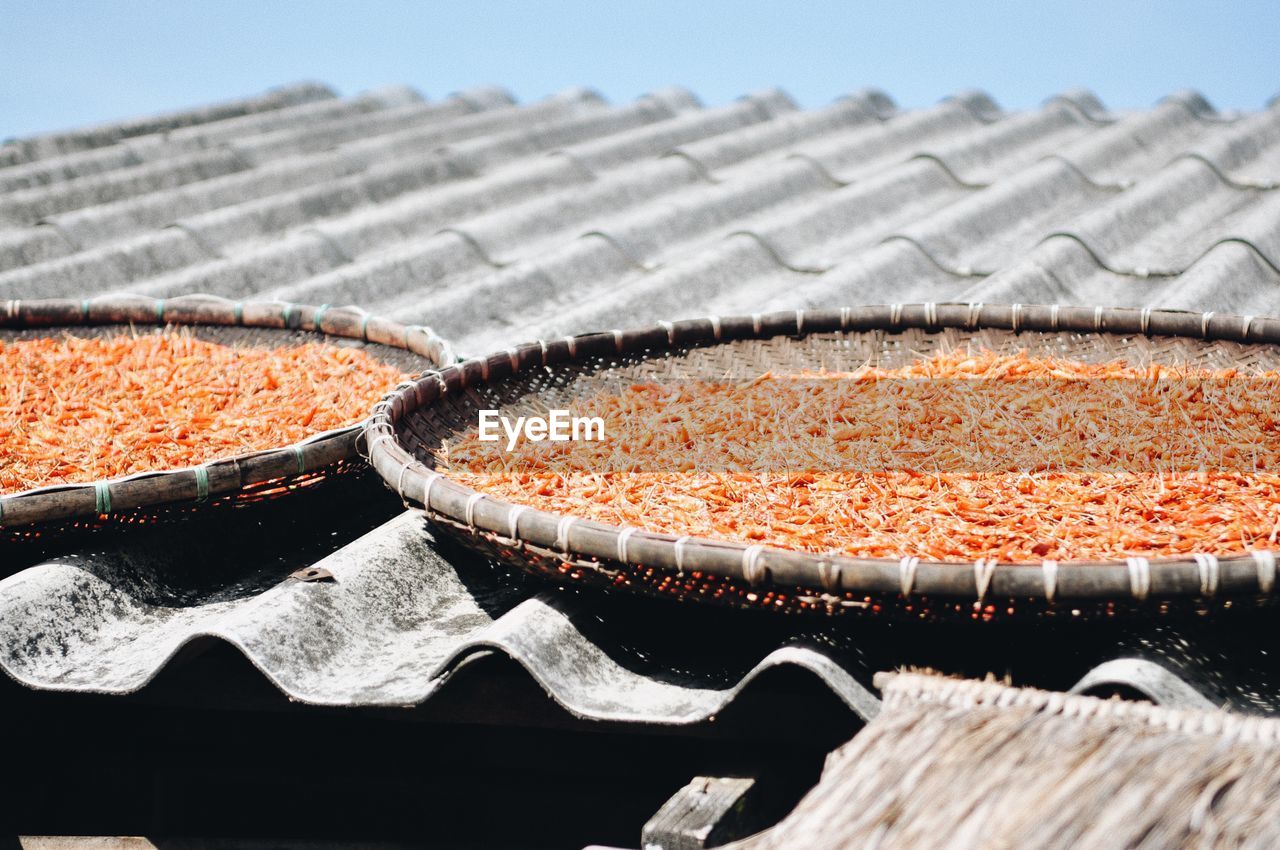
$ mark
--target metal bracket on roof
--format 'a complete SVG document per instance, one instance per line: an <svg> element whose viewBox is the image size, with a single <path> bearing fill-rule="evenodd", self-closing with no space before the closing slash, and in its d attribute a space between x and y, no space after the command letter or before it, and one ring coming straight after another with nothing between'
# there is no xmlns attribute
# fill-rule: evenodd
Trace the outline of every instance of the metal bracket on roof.
<svg viewBox="0 0 1280 850"><path fill-rule="evenodd" d="M331 571L323 567L312 566L300 569L290 574L290 578L305 582L336 581L335 577Z"/></svg>

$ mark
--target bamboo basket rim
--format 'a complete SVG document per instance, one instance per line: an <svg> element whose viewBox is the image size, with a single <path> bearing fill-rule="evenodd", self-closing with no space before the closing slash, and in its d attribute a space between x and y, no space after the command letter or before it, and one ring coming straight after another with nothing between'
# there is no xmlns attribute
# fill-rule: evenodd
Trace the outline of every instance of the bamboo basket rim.
<svg viewBox="0 0 1280 850"><path fill-rule="evenodd" d="M409 352L422 358L424 369L443 366L456 360L450 344L426 326L404 324L373 315L356 306L304 305L280 301L234 300L212 295L197 294L165 299L123 294L83 299L17 299L0 302L0 332L109 326L200 327L313 332L321 336L355 340ZM54 484L0 495L0 528L26 526L105 515L124 511L233 496L255 485L311 474L358 456L353 445L363 426L363 422L321 432L289 445L220 457L195 466L141 471L125 476L80 483Z"/></svg>
<svg viewBox="0 0 1280 850"><path fill-rule="evenodd" d="M404 503L460 534L477 537L497 548L513 547L562 562L565 568L618 577L618 567L641 568L682 576L693 570L755 589L810 593L815 603L846 604L850 594L978 601L1000 598L1047 602L1128 600L1134 602L1272 594L1276 584L1276 552L1271 550L1247 551L1236 557L1208 555L1032 563L952 562L825 555L711 538L681 536L607 524L567 514L555 514L494 498L453 481L446 473L428 468L398 438L395 425L410 412L428 407L447 395L535 370L573 364L585 358L712 346L735 341L815 334L944 329L1064 332L1270 344L1280 343L1280 319L1173 310L1054 305L939 302L877 305L694 319L531 342L436 370L397 388L378 404L364 426L364 442L369 462Z"/></svg>

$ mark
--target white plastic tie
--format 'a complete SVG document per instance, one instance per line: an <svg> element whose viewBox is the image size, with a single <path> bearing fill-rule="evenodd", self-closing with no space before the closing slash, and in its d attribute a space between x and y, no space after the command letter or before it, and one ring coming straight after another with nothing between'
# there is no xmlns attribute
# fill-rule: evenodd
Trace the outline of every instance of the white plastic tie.
<svg viewBox="0 0 1280 850"><path fill-rule="evenodd" d="M851 308L846 306L840 309L840 319L842 331L847 330L851 319Z"/></svg>
<svg viewBox="0 0 1280 850"><path fill-rule="evenodd" d="M918 557L905 556L900 559L899 567L901 592L904 597L910 596L914 587L918 565L920 560Z"/></svg>
<svg viewBox="0 0 1280 850"><path fill-rule="evenodd" d="M972 330L977 327L984 304L981 302L971 302L968 306L968 313L966 325L967 329Z"/></svg>
<svg viewBox="0 0 1280 850"><path fill-rule="evenodd" d="M1247 341L1249 336L1252 324L1254 320L1255 316L1251 315L1246 315L1242 317L1242 341Z"/></svg>
<svg viewBox="0 0 1280 850"><path fill-rule="evenodd" d="M1276 573L1275 552L1267 550L1254 550L1250 553L1256 564L1259 591L1263 594L1272 594L1275 585Z"/></svg>
<svg viewBox="0 0 1280 850"><path fill-rule="evenodd" d="M1047 601L1052 602L1056 596L1059 565L1057 560L1046 560L1042 562L1042 568L1045 596Z"/></svg>
<svg viewBox="0 0 1280 850"><path fill-rule="evenodd" d="M519 517L530 508L522 504L514 507L508 515L509 533L509 538L515 540L519 538L518 527Z"/></svg>
<svg viewBox="0 0 1280 850"><path fill-rule="evenodd" d="M749 585L756 585L764 579L764 569L760 563L760 556L764 548L764 544L755 544L746 548L743 552L743 574Z"/></svg>
<svg viewBox="0 0 1280 850"><path fill-rule="evenodd" d="M1143 335L1149 335L1150 320L1152 312L1152 308L1148 307L1144 307L1141 311L1140 316L1140 328Z"/></svg>
<svg viewBox="0 0 1280 850"><path fill-rule="evenodd" d="M576 358L576 339L573 335L564 337L570 358Z"/></svg>
<svg viewBox="0 0 1280 850"><path fill-rule="evenodd" d="M387 441L394 441L394 434L384 432L378 435L368 444L367 449L371 455L373 450L373 449L381 443Z"/></svg>
<svg viewBox="0 0 1280 850"><path fill-rule="evenodd" d="M710 316L709 320L712 326L714 339L721 342L722 334L721 320L719 316Z"/></svg>
<svg viewBox="0 0 1280 850"><path fill-rule="evenodd" d="M804 317L804 311L800 309L795 311L796 323L796 332L797 336L803 335Z"/></svg>
<svg viewBox="0 0 1280 850"><path fill-rule="evenodd" d="M1131 594L1135 599L1145 600L1149 594L1150 588L1150 564L1147 558L1141 557L1128 557L1126 561L1129 573Z"/></svg>
<svg viewBox="0 0 1280 850"><path fill-rule="evenodd" d="M1212 318L1215 314L1213 310L1202 314L1201 327L1202 337L1207 338L1209 334L1209 325Z"/></svg>
<svg viewBox="0 0 1280 850"><path fill-rule="evenodd" d="M677 572L683 577L684 571L684 546L690 538L689 534L678 538L674 543L674 554Z"/></svg>
<svg viewBox="0 0 1280 850"><path fill-rule="evenodd" d="M434 370L423 374L422 378L433 377L439 386L439 392L440 396L444 396L448 394L449 390L448 382L441 371ZM412 386L416 389L418 382L408 382L408 386Z"/></svg>
<svg viewBox="0 0 1280 850"><path fill-rule="evenodd" d="M931 328L937 326L937 310L935 302L926 302L924 305L924 310L926 326Z"/></svg>
<svg viewBox="0 0 1280 850"><path fill-rule="evenodd" d="M834 592L839 590L839 586L840 568L825 560L819 560L817 564L817 569L819 577L819 581L826 590Z"/></svg>
<svg viewBox="0 0 1280 850"><path fill-rule="evenodd" d="M208 498L210 489L208 470L205 465L193 467L197 493L197 501L203 502Z"/></svg>
<svg viewBox="0 0 1280 850"><path fill-rule="evenodd" d="M974 564L975 583L977 591L977 597L980 602L985 598L997 563L996 559L979 558Z"/></svg>
<svg viewBox="0 0 1280 850"><path fill-rule="evenodd" d="M519 353L517 349L513 347L508 349L507 351L511 368L513 375L519 372Z"/></svg>
<svg viewBox="0 0 1280 850"><path fill-rule="evenodd" d="M107 482L95 482L93 486L95 495L95 512L100 515L110 514L112 512L111 499L109 485Z"/></svg>
<svg viewBox="0 0 1280 850"><path fill-rule="evenodd" d="M1220 578L1220 568L1219 559L1213 554L1197 553L1192 556L1197 564L1199 572L1201 596L1207 598L1216 595Z"/></svg>
<svg viewBox="0 0 1280 850"><path fill-rule="evenodd" d="M464 508L464 518L466 523L469 528L475 528L474 513L476 505L481 501L487 498L485 494L477 492L473 492L468 498Z"/></svg>
<svg viewBox="0 0 1280 850"><path fill-rule="evenodd" d="M407 472L415 463L415 459L411 458L402 465L397 477L397 482L396 491L401 497L403 501L407 500L404 493L404 479Z"/></svg>
<svg viewBox="0 0 1280 850"><path fill-rule="evenodd" d="M1015 333L1019 332L1021 321L1021 317L1023 305L1020 303L1014 303L1011 308L1011 330Z"/></svg>
<svg viewBox="0 0 1280 850"><path fill-rule="evenodd" d="M675 342L674 329L674 324L669 321L661 321L657 323L666 331L668 343L669 346L674 346Z"/></svg>
<svg viewBox="0 0 1280 850"><path fill-rule="evenodd" d="M895 303L890 305L890 322L891 326L896 327L900 325L902 312L902 303Z"/></svg>
<svg viewBox="0 0 1280 850"><path fill-rule="evenodd" d="M1059 324L1060 304L1053 304L1050 309L1050 328L1055 332L1059 330Z"/></svg>
<svg viewBox="0 0 1280 850"><path fill-rule="evenodd" d="M434 473L428 480L424 488L423 501L424 510L431 511L431 497L432 491L435 485L443 476L439 473Z"/></svg>
<svg viewBox="0 0 1280 850"><path fill-rule="evenodd" d="M617 539L617 558L619 562L628 563L628 558L627 543L629 539L637 530L633 527L625 527L620 532Z"/></svg>
<svg viewBox="0 0 1280 850"><path fill-rule="evenodd" d="M1093 316L1093 326L1095 332L1101 332L1103 329L1103 306L1095 306Z"/></svg>
<svg viewBox="0 0 1280 850"><path fill-rule="evenodd" d="M762 324L762 317L760 313L752 313L753 332L757 335L761 334Z"/></svg>
<svg viewBox="0 0 1280 850"><path fill-rule="evenodd" d="M611 330L614 340L616 353L620 353L623 351L624 339L623 330L615 328Z"/></svg>
<svg viewBox="0 0 1280 850"><path fill-rule="evenodd" d="M571 515L562 517L557 525L556 540L556 548L567 554L569 550L569 537L573 524L577 521L577 517Z"/></svg>

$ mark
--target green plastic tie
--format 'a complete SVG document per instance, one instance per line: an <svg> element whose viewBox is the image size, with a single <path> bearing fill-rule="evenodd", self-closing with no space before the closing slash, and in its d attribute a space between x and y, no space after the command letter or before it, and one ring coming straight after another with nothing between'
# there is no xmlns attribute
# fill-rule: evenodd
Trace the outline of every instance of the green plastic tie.
<svg viewBox="0 0 1280 850"><path fill-rule="evenodd" d="M159 322L163 324L165 320L164 316L165 312L165 299L158 299L155 304L156 315Z"/></svg>
<svg viewBox="0 0 1280 850"><path fill-rule="evenodd" d="M288 328L290 324L291 318L295 305L291 304L285 304L282 313L283 323L286 328Z"/></svg>
<svg viewBox="0 0 1280 850"><path fill-rule="evenodd" d="M290 447L293 454L296 460L297 466L297 474L302 474L305 472L303 447L296 444Z"/></svg>
<svg viewBox="0 0 1280 850"><path fill-rule="evenodd" d="M81 304L81 318L83 322L88 319L90 304L90 299L82 299Z"/></svg>
<svg viewBox="0 0 1280 850"><path fill-rule="evenodd" d="M196 481L197 497L197 501L205 501L209 495L209 480L208 471L205 466L196 466L194 472Z"/></svg>
<svg viewBox="0 0 1280 850"><path fill-rule="evenodd" d="M237 325L243 325L244 303L242 302L236 302L234 306L234 317Z"/></svg>
<svg viewBox="0 0 1280 850"><path fill-rule="evenodd" d="M327 304L322 304L316 309L314 319L314 329L319 332L321 329L321 324L322 318L331 305Z"/></svg>
<svg viewBox="0 0 1280 850"><path fill-rule="evenodd" d="M95 505L96 513L102 515L111 513L111 501L109 489L109 485L104 482L97 482L94 484L95 496Z"/></svg>
<svg viewBox="0 0 1280 850"><path fill-rule="evenodd" d="M371 316L367 311L362 317L361 326L360 325L362 339L367 342L368 340L367 333L367 329Z"/></svg>

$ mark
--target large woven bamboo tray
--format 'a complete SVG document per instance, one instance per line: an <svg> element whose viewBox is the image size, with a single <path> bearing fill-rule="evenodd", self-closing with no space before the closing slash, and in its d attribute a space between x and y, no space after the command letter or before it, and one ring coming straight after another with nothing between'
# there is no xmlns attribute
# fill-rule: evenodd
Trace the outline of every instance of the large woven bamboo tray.
<svg viewBox="0 0 1280 850"><path fill-rule="evenodd" d="M1089 361L1167 362L1212 367L1280 368L1280 320L1164 310L1059 306L937 303L888 305L699 319L536 342L446 367L400 387L377 406L365 429L368 457L386 484L452 538L488 557L563 583L603 586L653 595L791 612L893 611L915 617L985 611L984 619L1018 612L1108 614L1131 610L1202 610L1263 600L1275 591L1276 558L1272 551L1166 558L1002 564L986 560L969 563L825 556L773 547L650 532L532 509L477 492L451 479L437 458L446 441L475 426L480 408L515 409L532 397L571 399L605 376L627 380L665 374L713 379L753 377L766 370L851 369L872 357L886 367L970 341L1007 353L1019 350Z"/></svg>
<svg viewBox="0 0 1280 850"><path fill-rule="evenodd" d="M356 308L296 305L279 302L236 302L212 296L189 296L166 300L124 295L84 300L16 300L0 303L0 340L56 336L69 333L82 337L106 336L151 327L182 326L199 339L230 345L285 345L323 339L343 345L359 345L377 359L414 374L455 360L447 344L426 327L410 327L372 316ZM117 479L44 487L0 496L0 540L29 540L72 528L85 529L152 521L158 517L208 506L280 497L323 480L365 470L354 449L360 424L319 433L297 444L220 459L191 468L149 471Z"/></svg>

